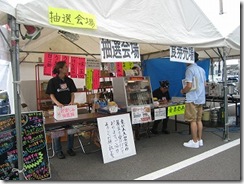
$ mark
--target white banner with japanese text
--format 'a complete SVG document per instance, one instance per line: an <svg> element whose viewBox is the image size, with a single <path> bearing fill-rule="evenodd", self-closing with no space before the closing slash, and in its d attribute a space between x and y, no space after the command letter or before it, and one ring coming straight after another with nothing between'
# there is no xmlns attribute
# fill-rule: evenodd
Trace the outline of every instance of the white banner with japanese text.
<svg viewBox="0 0 244 184"><path fill-rule="evenodd" d="M126 42L110 40L106 39L100 39L101 58L101 62L140 62L140 53L139 44L137 43Z"/></svg>
<svg viewBox="0 0 244 184"><path fill-rule="evenodd" d="M103 158L103 162L106 163L125 158L136 154L136 152L133 135L130 117L129 113L126 114L110 116L99 118L97 118L97 122L99 131L100 140L102 151Z"/></svg>
<svg viewBox="0 0 244 184"><path fill-rule="evenodd" d="M195 59L194 58L194 48L190 47L171 46L170 47L170 61L186 63L194 63Z"/></svg>

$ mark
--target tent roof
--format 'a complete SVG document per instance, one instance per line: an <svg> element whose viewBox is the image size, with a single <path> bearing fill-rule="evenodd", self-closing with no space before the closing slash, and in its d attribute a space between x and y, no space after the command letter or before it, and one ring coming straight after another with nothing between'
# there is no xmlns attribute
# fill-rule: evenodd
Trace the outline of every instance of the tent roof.
<svg viewBox="0 0 244 184"><path fill-rule="evenodd" d="M7 3L0 0L0 11L14 15L18 23L28 25L34 25L43 28L41 35L38 39L32 41L27 44L28 40L20 40L20 47L23 51L54 52L79 53L84 53L83 49L89 53L97 55L98 58L100 53L99 38L105 38L124 41L135 42L140 44L141 54L145 54L157 52L160 54L166 53L170 45L185 46L189 46L193 47L200 52L200 57L218 57L216 49L212 51L212 48L221 47L227 47L231 56L240 56L240 1L231 1L230 5L227 0L223 0L224 10L224 14L219 15L219 1L203 0L187 0L183 1L179 0L161 0L152 2L145 0L130 0L119 1L107 0L106 4L101 0L77 1L29 0L19 2L12 0ZM87 12L96 16L98 30L81 29L66 27L56 26L49 24L48 15L48 7L62 8ZM79 40L74 42L75 44L69 43L57 30L61 30L81 35ZM3 9L2 4L6 5L10 9ZM21 54L22 59L25 55ZM22 31L25 31L22 25ZM209 8L210 3L212 8Z"/></svg>

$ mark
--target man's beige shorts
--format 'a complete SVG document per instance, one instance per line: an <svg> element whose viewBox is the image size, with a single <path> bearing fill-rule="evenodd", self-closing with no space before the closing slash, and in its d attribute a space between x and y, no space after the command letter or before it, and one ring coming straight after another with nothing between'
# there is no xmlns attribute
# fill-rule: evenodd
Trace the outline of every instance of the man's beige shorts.
<svg viewBox="0 0 244 184"><path fill-rule="evenodd" d="M202 118L203 106L202 104L186 103L185 104L185 113L184 115L185 121L190 122L197 121L201 121Z"/></svg>

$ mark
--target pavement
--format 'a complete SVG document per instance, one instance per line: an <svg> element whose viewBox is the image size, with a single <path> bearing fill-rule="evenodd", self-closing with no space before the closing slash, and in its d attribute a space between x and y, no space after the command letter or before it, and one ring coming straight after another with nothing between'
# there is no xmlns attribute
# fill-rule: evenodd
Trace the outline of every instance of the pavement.
<svg viewBox="0 0 244 184"><path fill-rule="evenodd" d="M240 127L236 126L229 127L229 136L227 140L223 138L223 127L204 127L203 134L204 146L197 149L185 148L182 143L188 141L191 137L189 134L189 129L187 125L179 124L176 132L174 128L174 121L170 119L168 126L171 133L167 135L165 134L152 135L149 137L143 133L140 140L135 140L136 155L104 164L101 151L88 154L84 154L80 148L76 149L76 156L72 157L65 152L66 142L63 142L63 150L66 154L66 158L61 160L56 157L50 158L51 178L46 181L95 181L99 182L104 181L132 181L136 180L151 181L155 180L172 181L242 181L241 165L242 163L240 144L241 132ZM75 145L79 145L76 138Z"/></svg>

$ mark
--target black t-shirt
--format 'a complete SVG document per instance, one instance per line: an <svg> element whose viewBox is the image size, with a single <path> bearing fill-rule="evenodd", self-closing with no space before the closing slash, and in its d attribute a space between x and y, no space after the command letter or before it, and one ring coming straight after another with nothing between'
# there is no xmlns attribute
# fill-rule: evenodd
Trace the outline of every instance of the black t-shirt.
<svg viewBox="0 0 244 184"><path fill-rule="evenodd" d="M158 88L157 89L153 91L153 97L155 97L159 100L162 100L162 97L166 97L166 98L168 101L172 99L171 98L169 92L170 91L166 91L164 94L160 89L160 87Z"/></svg>
<svg viewBox="0 0 244 184"><path fill-rule="evenodd" d="M72 92L76 92L77 90L76 85L75 87L74 81L70 78L66 76L63 80L56 76L49 80L46 91L46 94L54 94L54 95L59 102L65 105L69 104L71 101L71 94Z"/></svg>

